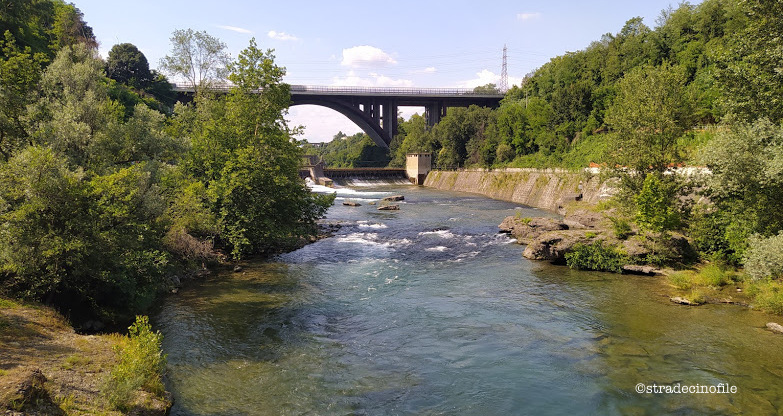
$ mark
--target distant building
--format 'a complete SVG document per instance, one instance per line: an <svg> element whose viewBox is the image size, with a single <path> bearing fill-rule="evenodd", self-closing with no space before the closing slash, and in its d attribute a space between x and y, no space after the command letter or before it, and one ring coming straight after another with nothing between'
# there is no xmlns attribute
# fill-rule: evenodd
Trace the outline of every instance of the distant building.
<svg viewBox="0 0 783 416"><path fill-rule="evenodd" d="M406 173L411 182L418 185L422 185L431 169L432 163L432 153L406 153Z"/></svg>

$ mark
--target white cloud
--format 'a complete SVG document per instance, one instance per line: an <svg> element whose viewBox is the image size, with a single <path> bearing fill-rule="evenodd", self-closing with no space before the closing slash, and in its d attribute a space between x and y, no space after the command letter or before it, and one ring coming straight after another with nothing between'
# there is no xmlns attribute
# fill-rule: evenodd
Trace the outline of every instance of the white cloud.
<svg viewBox="0 0 783 416"><path fill-rule="evenodd" d="M437 72L437 69L434 67L429 67L422 69L413 71L413 73L422 74L429 74Z"/></svg>
<svg viewBox="0 0 783 416"><path fill-rule="evenodd" d="M244 34L251 34L254 33L250 30L244 28L232 26L222 25L218 25L217 27L222 29Z"/></svg>
<svg viewBox="0 0 783 416"><path fill-rule="evenodd" d="M476 78L468 80L457 82L457 88L473 88L486 85L492 83L498 86L500 82L500 75L486 69L476 73ZM514 85L520 85L523 80L523 77L508 76L508 84L509 88Z"/></svg>
<svg viewBox="0 0 783 416"><path fill-rule="evenodd" d="M536 19L541 17L541 13L537 12L525 12L523 13L518 13L517 15L517 19L520 20L524 21L529 20Z"/></svg>
<svg viewBox="0 0 783 416"><path fill-rule="evenodd" d="M369 73L367 77L362 77L358 75L353 71L349 71L345 77L334 77L332 84L334 86L349 86L372 87L413 87L413 81L405 79L395 79L376 73Z"/></svg>
<svg viewBox="0 0 783 416"><path fill-rule="evenodd" d="M295 36L291 35L284 32L277 32L273 30L272 30L267 33L269 38L278 40L287 41L296 41L299 39Z"/></svg>
<svg viewBox="0 0 783 416"><path fill-rule="evenodd" d="M390 55L378 48L367 45L363 45L345 49L342 52L343 58L341 64L344 66L348 66L355 67L364 65L379 66L390 64L395 64L398 62Z"/></svg>

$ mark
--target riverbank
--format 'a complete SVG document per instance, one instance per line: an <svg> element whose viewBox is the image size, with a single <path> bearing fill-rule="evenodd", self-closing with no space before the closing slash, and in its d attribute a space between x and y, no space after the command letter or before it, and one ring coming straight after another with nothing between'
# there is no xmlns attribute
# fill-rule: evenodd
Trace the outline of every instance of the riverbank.
<svg viewBox="0 0 783 416"><path fill-rule="evenodd" d="M128 339L120 334L78 335L64 317L49 307L0 298L0 410L9 415L75 415L88 414L117 415L126 414L113 409L104 393L104 386L111 372L121 361L117 351ZM165 415L172 404L167 399L137 389L133 394L130 414L145 415Z"/></svg>

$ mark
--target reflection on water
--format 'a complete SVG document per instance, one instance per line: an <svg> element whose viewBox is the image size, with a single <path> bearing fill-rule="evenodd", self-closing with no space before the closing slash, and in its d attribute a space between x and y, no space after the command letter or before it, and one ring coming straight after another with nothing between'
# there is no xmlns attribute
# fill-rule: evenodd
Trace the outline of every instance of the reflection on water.
<svg viewBox="0 0 783 416"><path fill-rule="evenodd" d="M332 208L328 216L345 224L338 235L282 256L273 262L252 264L241 273L224 273L196 283L167 300L157 318L169 359L168 385L175 395L174 415L376 414L741 414L776 414L783 404L783 339L762 329L770 316L735 306L685 307L669 304L665 289L656 279L581 272L523 260L521 247L496 234L498 224L507 215L539 216L542 212L466 195L399 186L379 189L361 188L368 200L399 192L407 196L399 212L378 212L372 206ZM738 394L636 394L636 383L690 385L727 383L738 386Z"/></svg>

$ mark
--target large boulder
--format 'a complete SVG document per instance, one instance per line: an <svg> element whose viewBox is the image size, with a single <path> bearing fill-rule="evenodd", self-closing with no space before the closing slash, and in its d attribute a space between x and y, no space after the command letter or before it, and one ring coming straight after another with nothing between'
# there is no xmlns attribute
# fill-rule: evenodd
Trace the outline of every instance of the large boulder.
<svg viewBox="0 0 783 416"><path fill-rule="evenodd" d="M565 263L565 254L573 250L574 246L578 244L589 244L599 239L597 236L589 234L582 230L562 230L558 231L551 231L543 233L528 244L523 253L523 257L533 260L547 260L556 263Z"/></svg>
<svg viewBox="0 0 783 416"><path fill-rule="evenodd" d="M567 230L569 227L562 221L550 218L521 218L514 216L507 216L499 226L501 232L510 234L517 239L519 244L529 244L540 235L550 231Z"/></svg>
<svg viewBox="0 0 783 416"><path fill-rule="evenodd" d="M608 220L603 213L599 212L582 209L580 209L569 214L564 218L563 222L571 228L594 229L609 228Z"/></svg>

